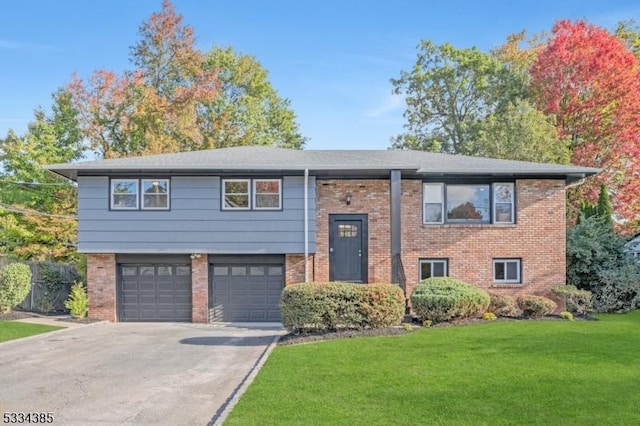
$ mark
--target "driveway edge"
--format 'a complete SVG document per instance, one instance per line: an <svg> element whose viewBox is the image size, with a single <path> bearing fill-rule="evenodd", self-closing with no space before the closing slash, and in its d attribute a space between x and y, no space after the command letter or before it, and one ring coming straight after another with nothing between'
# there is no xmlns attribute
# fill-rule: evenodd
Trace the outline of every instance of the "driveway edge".
<svg viewBox="0 0 640 426"><path fill-rule="evenodd" d="M266 361L279 340L281 336L277 335L262 353L259 358L250 371L243 380L234 390L231 395L218 411L214 415L207 425L208 426L218 426L222 425L243 394L251 384Z"/></svg>
<svg viewBox="0 0 640 426"><path fill-rule="evenodd" d="M42 338L67 331L83 327L93 326L101 324L105 324L109 321L103 321L85 324L77 326L68 326L56 324L31 322L26 322L18 320L13 320L16 322L28 323L33 324L49 325L61 327L60 329L56 330L48 331L41 333L24 337L9 340L2 342L0 342L0 346L8 345L12 344L16 342L22 342Z"/></svg>

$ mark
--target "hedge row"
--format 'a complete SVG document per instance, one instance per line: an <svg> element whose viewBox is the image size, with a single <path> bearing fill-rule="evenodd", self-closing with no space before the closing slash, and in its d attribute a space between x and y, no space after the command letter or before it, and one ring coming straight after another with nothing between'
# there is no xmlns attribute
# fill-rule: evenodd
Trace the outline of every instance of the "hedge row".
<svg viewBox="0 0 640 426"><path fill-rule="evenodd" d="M383 328L399 324L404 316L405 306L405 299L403 291L396 285L390 284L372 284L366 285L340 282L320 283L298 283L287 287L282 292L281 310L283 326L291 332L297 332L315 330L332 331L342 328L358 329L369 328Z"/></svg>

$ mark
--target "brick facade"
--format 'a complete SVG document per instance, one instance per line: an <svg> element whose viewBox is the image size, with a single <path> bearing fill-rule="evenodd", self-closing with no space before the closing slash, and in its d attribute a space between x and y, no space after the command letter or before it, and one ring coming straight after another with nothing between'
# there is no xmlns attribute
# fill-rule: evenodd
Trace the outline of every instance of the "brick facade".
<svg viewBox="0 0 640 426"><path fill-rule="evenodd" d="M315 281L329 281L329 214L368 214L368 282L390 283L391 277L390 208L390 180L333 180L317 180L316 229ZM351 203L347 205L344 199L346 193L351 193Z"/></svg>
<svg viewBox="0 0 640 426"><path fill-rule="evenodd" d="M90 254L87 254L87 290L89 305L89 309L88 316L113 322L116 321L116 265L115 254Z"/></svg>
<svg viewBox="0 0 640 426"><path fill-rule="evenodd" d="M209 278L208 274L209 268L208 256L204 254L191 255L192 281L192 322L197 323L205 323L209 322Z"/></svg>
<svg viewBox="0 0 640 426"><path fill-rule="evenodd" d="M549 295L550 287L565 283L566 260L565 186L563 180L517 180L516 185L516 225L470 224L426 225L422 223L422 180L403 179L401 185L401 220L402 258L409 295L419 280L419 258L448 258L449 275L479 286L489 291L512 295L533 294ZM368 230L369 282L389 282L391 277L390 232L390 185L388 180L317 180L317 248L314 268L316 281L329 281L329 214L368 214ZM493 258L520 258L522 266L522 284L498 285L493 283ZM347 205L343 200L348 191L352 196L351 204Z"/></svg>
<svg viewBox="0 0 640 426"><path fill-rule="evenodd" d="M305 282L305 275L304 254L285 254L285 285ZM314 281L314 255L308 255L309 281Z"/></svg>
<svg viewBox="0 0 640 426"><path fill-rule="evenodd" d="M449 275L478 286L492 292L506 294L516 297L522 294L536 294L549 296L550 287L566 283L566 211L564 180L516 180L516 225L467 224L429 225L422 224L422 182L418 180L402 180L402 257L409 293L419 280L419 258L448 258ZM522 284L493 284L493 258L520 258L522 266Z"/></svg>

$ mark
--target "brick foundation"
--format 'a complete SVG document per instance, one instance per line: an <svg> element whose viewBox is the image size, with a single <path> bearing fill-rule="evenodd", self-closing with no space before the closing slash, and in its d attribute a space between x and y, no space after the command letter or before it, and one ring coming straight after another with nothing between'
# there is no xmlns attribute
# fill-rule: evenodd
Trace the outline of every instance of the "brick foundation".
<svg viewBox="0 0 640 426"><path fill-rule="evenodd" d="M88 315L93 318L96 318L113 322L116 321L116 267L115 254L93 254L87 254L87 289L89 305L89 310Z"/></svg>
<svg viewBox="0 0 640 426"><path fill-rule="evenodd" d="M208 257L206 254L192 255L191 265L192 269L192 322L197 323L205 323L209 322L209 294Z"/></svg>

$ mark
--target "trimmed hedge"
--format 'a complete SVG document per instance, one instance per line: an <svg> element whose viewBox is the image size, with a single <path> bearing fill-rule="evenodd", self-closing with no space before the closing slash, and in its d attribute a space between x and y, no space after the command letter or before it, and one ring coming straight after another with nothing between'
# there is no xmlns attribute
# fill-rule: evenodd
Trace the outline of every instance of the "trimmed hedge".
<svg viewBox="0 0 640 426"><path fill-rule="evenodd" d="M29 293L31 287L32 273L29 266L21 263L13 263L5 266L0 270L0 313L4 313L9 311L24 300Z"/></svg>
<svg viewBox="0 0 640 426"><path fill-rule="evenodd" d="M561 297L565 300L567 309L570 312L574 314L583 315L587 314L593 311L593 302L592 293L587 290L582 290L572 285L561 285L550 289L553 293Z"/></svg>
<svg viewBox="0 0 640 426"><path fill-rule="evenodd" d="M465 318L486 310L490 302L490 297L488 293L481 289L454 278L444 277L435 277L421 281L411 295L411 301L414 312L423 320L429 320L435 322L441 322L459 318Z"/></svg>
<svg viewBox="0 0 640 426"><path fill-rule="evenodd" d="M333 331L339 328L361 329L366 328L383 328L399 324L404 316L405 304L404 292L396 285L390 284L374 284L368 285L338 282L320 283L313 282L296 284L285 287L282 294L281 304L282 324L291 332L296 332L316 330L321 331Z"/></svg>
<svg viewBox="0 0 640 426"><path fill-rule="evenodd" d="M536 318L545 316L551 314L557 307L556 303L552 300L542 296L525 295L518 298L517 301L519 307L522 311L524 317Z"/></svg>
<svg viewBox="0 0 640 426"><path fill-rule="evenodd" d="M493 313L498 316L505 317L509 317L516 316L517 311L516 307L516 303L513 297L507 295L495 294L490 294L490 303L488 311Z"/></svg>

